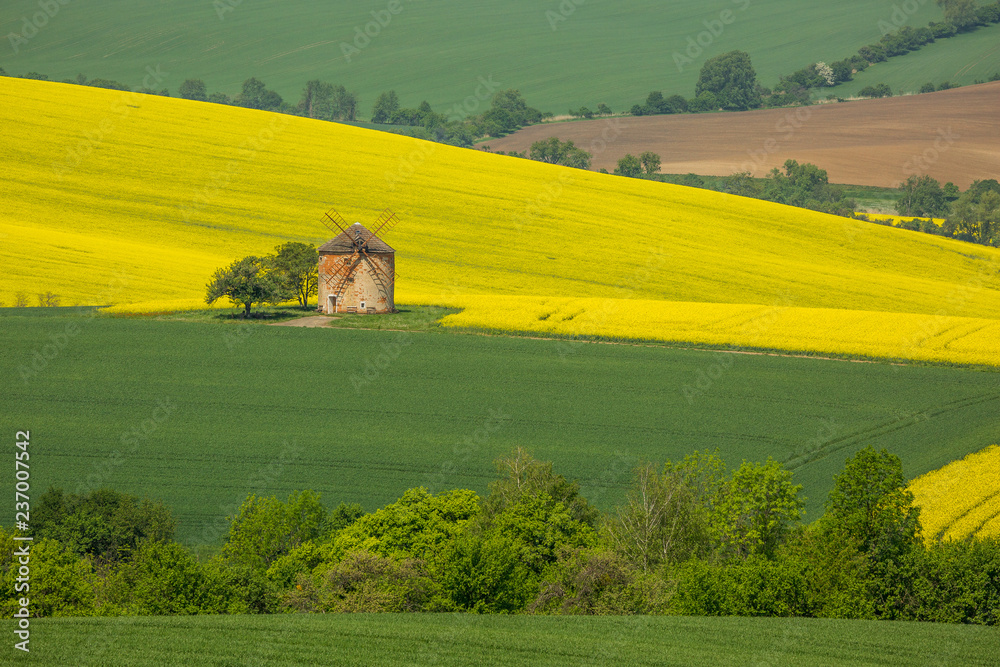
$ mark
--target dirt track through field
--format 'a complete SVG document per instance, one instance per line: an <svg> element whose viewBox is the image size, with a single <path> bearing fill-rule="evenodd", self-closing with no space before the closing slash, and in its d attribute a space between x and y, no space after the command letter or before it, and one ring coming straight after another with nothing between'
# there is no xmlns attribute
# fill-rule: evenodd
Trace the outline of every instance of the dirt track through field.
<svg viewBox="0 0 1000 667"><path fill-rule="evenodd" d="M591 168L612 171L622 156L650 150L662 156L661 172L724 175L750 170L754 176L763 176L789 159L813 163L828 171L830 182L894 187L911 174L928 174L943 182L951 181L964 189L975 179L1000 178L1000 81L933 93L886 99L745 112L618 118L532 126L504 138L487 142L493 151L527 151L533 142L553 136L572 141L594 155Z"/></svg>

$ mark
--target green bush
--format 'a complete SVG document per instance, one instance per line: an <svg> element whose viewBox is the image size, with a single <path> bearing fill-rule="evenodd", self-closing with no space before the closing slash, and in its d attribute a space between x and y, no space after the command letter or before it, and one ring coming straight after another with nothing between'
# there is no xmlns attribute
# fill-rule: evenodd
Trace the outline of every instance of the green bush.
<svg viewBox="0 0 1000 667"><path fill-rule="evenodd" d="M622 615L663 613L668 607L674 586L660 571L644 573L615 552L598 547L594 548L562 549L557 563L547 570L539 586L539 593L527 608L527 612L539 614L603 615Z"/></svg>
<svg viewBox="0 0 1000 667"><path fill-rule="evenodd" d="M489 530L509 538L517 547L521 561L536 574L541 573L546 566L556 561L559 547L588 547L596 544L596 533L589 525L573 518L563 503L554 501L548 494L543 493L536 496L524 496L491 520Z"/></svg>
<svg viewBox="0 0 1000 667"><path fill-rule="evenodd" d="M276 585L259 571L246 565L229 566L218 560L213 560L204 567L206 591L206 608L213 613L242 614L262 614L273 613L278 609L279 597Z"/></svg>
<svg viewBox="0 0 1000 667"><path fill-rule="evenodd" d="M79 555L89 555L100 561L112 563L128 557L142 540L167 541L173 538L176 522L168 508L159 503L107 489L101 489L85 494L65 494L60 488L52 488L41 496L33 513L33 533L36 539L45 538L54 539Z"/></svg>
<svg viewBox="0 0 1000 667"><path fill-rule="evenodd" d="M251 494L244 502L231 522L230 529L221 553L228 563L236 565L246 565L263 572L278 558L306 541L314 539L319 535L327 520L326 510L321 503L319 495L307 490L291 494L285 503L274 497L261 497Z"/></svg>
<svg viewBox="0 0 1000 667"><path fill-rule="evenodd" d="M406 612L442 609L440 588L429 575L423 561L406 558L398 560L363 550L349 552L342 561L312 577L302 576L296 587L286 592L281 604L291 611L324 612L358 612L373 613Z"/></svg>
<svg viewBox="0 0 1000 667"><path fill-rule="evenodd" d="M883 83L872 86L867 86L861 89L858 93L859 97L878 98L883 98L892 97L892 89L886 84Z"/></svg>
<svg viewBox="0 0 1000 667"><path fill-rule="evenodd" d="M362 550L393 558L416 558L428 560L461 532L463 528L479 511L479 498L474 492L467 490L455 490L434 495L421 487L406 491L397 502L362 517L340 532L333 541L330 557L336 561L351 551Z"/></svg>
<svg viewBox="0 0 1000 667"><path fill-rule="evenodd" d="M990 538L949 541L931 546L920 557L911 597L919 601L912 615L913 620L940 622L997 625L1000 615L1000 538Z"/></svg>
<svg viewBox="0 0 1000 667"><path fill-rule="evenodd" d="M808 579L801 564L793 560L774 561L758 556L751 556L745 560L724 565L718 565L693 559L675 568L673 574L677 580L677 592L672 602L672 610L679 614L710 616L793 616L806 614L809 605Z"/></svg>
<svg viewBox="0 0 1000 667"><path fill-rule="evenodd" d="M185 615L218 612L218 601L213 596L203 569L194 559L188 550L176 542L143 542L130 560L121 563L115 571L108 575L107 583L108 601L128 615Z"/></svg>
<svg viewBox="0 0 1000 667"><path fill-rule="evenodd" d="M89 616L98 613L95 609L95 587L97 579L88 557L83 558L53 539L41 538L31 543L13 541L13 534L0 529L0 580L3 586L0 608L5 618L10 618L20 607L17 600L28 597L31 614L35 617L70 616ZM26 544L30 544L30 581L17 581L21 564L15 555L15 549ZM23 589L24 582L31 587L27 590ZM21 591L15 590L18 585L23 586Z"/></svg>
<svg viewBox="0 0 1000 667"><path fill-rule="evenodd" d="M536 595L538 587L536 577L523 561L519 543L499 532L492 532L482 535L464 535L449 546L439 564L439 578L445 593L457 609L478 613L513 613L519 611Z"/></svg>

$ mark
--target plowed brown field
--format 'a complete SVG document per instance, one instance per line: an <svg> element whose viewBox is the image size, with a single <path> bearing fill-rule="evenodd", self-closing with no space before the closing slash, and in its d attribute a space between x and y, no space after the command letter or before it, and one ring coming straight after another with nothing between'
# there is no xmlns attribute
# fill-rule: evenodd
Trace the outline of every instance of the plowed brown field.
<svg viewBox="0 0 1000 667"><path fill-rule="evenodd" d="M694 173L710 175L728 175L738 171L751 171L754 176L763 176L789 159L813 163L828 171L831 182L894 187L911 174L928 174L943 182L951 181L963 189L976 179L1000 178L1000 81L933 93L886 99L747 112L636 117L545 124L529 127L507 137L487 142L492 150L527 151L533 142L553 136L572 141L594 155L592 168L613 170L622 155L650 150L662 156L662 173Z"/></svg>

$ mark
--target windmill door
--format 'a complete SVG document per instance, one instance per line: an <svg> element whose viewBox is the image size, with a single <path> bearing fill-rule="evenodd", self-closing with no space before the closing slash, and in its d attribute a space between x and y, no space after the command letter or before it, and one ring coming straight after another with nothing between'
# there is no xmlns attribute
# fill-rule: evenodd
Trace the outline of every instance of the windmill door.
<svg viewBox="0 0 1000 667"><path fill-rule="evenodd" d="M337 297L334 295L328 295L328 304L327 313L332 314L337 312Z"/></svg>

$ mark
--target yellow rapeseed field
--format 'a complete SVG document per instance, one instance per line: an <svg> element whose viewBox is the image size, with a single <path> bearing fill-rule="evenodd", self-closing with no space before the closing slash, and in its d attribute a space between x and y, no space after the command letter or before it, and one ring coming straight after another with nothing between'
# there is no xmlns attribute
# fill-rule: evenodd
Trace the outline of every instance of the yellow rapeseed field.
<svg viewBox="0 0 1000 667"><path fill-rule="evenodd" d="M212 271L242 256L270 252L275 245L292 240L321 243L332 235L318 220L332 205L350 222L371 223L386 206L403 220L385 239L397 250L397 303L427 299L469 308L449 323L563 333L745 344L747 321L780 307L752 337L760 347L912 358L997 363L987 340L1000 313L1000 254L997 250L720 193L594 173L440 145L354 127L218 105L47 82L0 78L0 124L17 130L17 141L0 142L0 198L0 301L8 305L17 292L55 291L66 304L135 304L183 300L197 305ZM561 312L543 320L539 302L560 299L580 313ZM158 312L155 304L132 309Z"/></svg>
<svg viewBox="0 0 1000 667"><path fill-rule="evenodd" d="M1000 536L1000 446L994 445L914 479L909 486L915 498L914 504L922 507L921 519L926 540L945 539L960 539L973 534L981 537Z"/></svg>
<svg viewBox="0 0 1000 667"><path fill-rule="evenodd" d="M807 308L796 306L792 299L779 299L769 306L619 299L541 297L451 296L439 294L412 297L411 302L465 308L462 312L448 316L442 321L446 326L534 332L584 338L598 336L637 340L682 342L739 348L767 348L807 353L820 351L832 354L887 359L901 359L1000 366L1000 321L994 319L942 317L914 314Z"/></svg>

